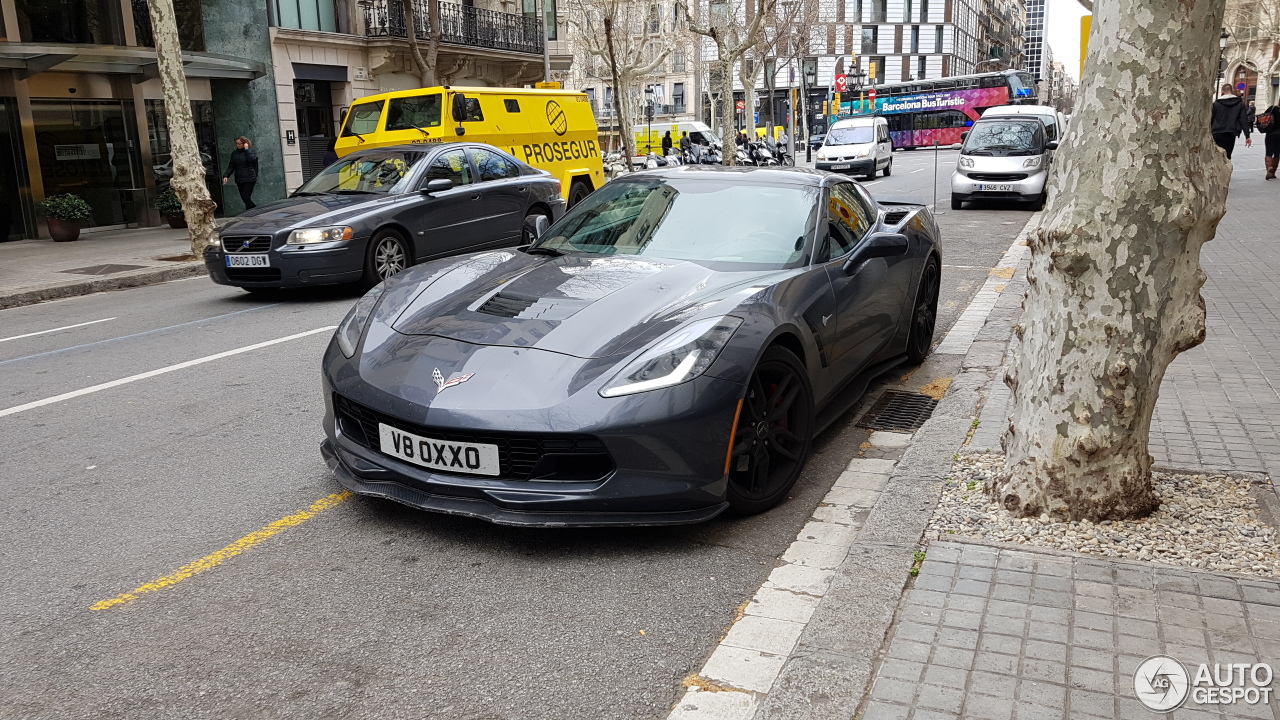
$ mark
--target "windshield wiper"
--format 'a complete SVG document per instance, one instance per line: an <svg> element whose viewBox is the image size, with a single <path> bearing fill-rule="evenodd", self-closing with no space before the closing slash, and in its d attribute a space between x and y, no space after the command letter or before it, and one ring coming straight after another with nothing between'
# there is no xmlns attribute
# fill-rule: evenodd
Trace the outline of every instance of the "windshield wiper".
<svg viewBox="0 0 1280 720"><path fill-rule="evenodd" d="M378 194L373 191L366 190L350 189L341 189L332 191L335 194Z"/></svg>
<svg viewBox="0 0 1280 720"><path fill-rule="evenodd" d="M361 143L365 142L363 135L348 129L347 134L357 137L357 138Z"/></svg>
<svg viewBox="0 0 1280 720"><path fill-rule="evenodd" d="M524 252L531 255L546 255L554 257L564 256L565 252L553 248L544 246L534 246L525 249Z"/></svg>
<svg viewBox="0 0 1280 720"><path fill-rule="evenodd" d="M308 191L303 191L299 190L294 192L293 196L297 197L306 196L322 196L328 194L328 193Z"/></svg>

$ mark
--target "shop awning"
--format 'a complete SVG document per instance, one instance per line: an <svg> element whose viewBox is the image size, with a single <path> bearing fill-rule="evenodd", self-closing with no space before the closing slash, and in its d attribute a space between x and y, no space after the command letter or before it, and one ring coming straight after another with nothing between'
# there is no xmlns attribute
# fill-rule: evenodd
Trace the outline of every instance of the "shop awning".
<svg viewBox="0 0 1280 720"><path fill-rule="evenodd" d="M138 80L158 77L155 50L150 48L94 45L24 43L0 42L0 68L13 68L22 79L47 71L120 74L136 76ZM182 52L184 70L188 78L236 79L251 80L267 75L265 63L217 54L193 52Z"/></svg>

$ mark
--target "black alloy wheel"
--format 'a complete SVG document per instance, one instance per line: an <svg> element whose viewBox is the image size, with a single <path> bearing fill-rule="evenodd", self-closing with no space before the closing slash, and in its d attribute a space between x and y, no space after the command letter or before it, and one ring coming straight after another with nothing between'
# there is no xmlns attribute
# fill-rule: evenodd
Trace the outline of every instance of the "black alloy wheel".
<svg viewBox="0 0 1280 720"><path fill-rule="evenodd" d="M587 197L592 191L586 182L580 180L576 180L572 182L567 203L567 207L572 208Z"/></svg>
<svg viewBox="0 0 1280 720"><path fill-rule="evenodd" d="M539 208L531 208L525 217L523 223L521 239L521 245L527 245L531 244L537 240L537 231L536 227L537 219L541 217L550 221L549 215L543 210Z"/></svg>
<svg viewBox="0 0 1280 720"><path fill-rule="evenodd" d="M742 404L730 458L727 498L732 512L742 515L758 513L770 509L784 500L800 475L810 450L814 428L812 392L805 368L794 354L777 345L767 349L753 373Z"/></svg>
<svg viewBox="0 0 1280 720"><path fill-rule="evenodd" d="M911 364L920 364L930 354L937 318L937 308L940 284L940 269L936 258L931 255L928 259L921 277L914 306L908 340L907 362Z"/></svg>
<svg viewBox="0 0 1280 720"><path fill-rule="evenodd" d="M403 238L397 232L390 230L381 230L370 239L362 281L365 286L370 288L402 271L408 267L410 263L407 245Z"/></svg>

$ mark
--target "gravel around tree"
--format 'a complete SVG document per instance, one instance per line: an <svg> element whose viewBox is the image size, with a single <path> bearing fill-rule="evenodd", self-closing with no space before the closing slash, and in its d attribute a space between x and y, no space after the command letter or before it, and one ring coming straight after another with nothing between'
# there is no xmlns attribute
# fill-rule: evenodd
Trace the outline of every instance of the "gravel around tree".
<svg viewBox="0 0 1280 720"><path fill-rule="evenodd" d="M1149 560L1167 564L1269 577L1280 577L1280 549L1276 543L1276 530L1265 523L1250 488L1255 484L1246 478L1228 475L1154 472L1154 486L1160 505L1150 516L1136 521L1054 522L1046 514L1036 518L1017 518L988 499L984 486L1004 468L1004 456L993 454L962 455L956 461L925 537L945 540L966 537L998 542L1037 546L1112 558Z"/></svg>

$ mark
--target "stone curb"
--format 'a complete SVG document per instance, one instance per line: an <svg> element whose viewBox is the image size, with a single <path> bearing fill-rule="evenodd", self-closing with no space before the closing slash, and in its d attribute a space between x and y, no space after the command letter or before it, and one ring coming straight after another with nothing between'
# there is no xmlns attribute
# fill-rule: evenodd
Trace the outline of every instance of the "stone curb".
<svg viewBox="0 0 1280 720"><path fill-rule="evenodd" d="M107 291L146 286L205 274L206 268L202 261L175 263L171 266L155 267L121 273L115 276L70 282L50 287L0 294L0 310L35 304L52 300L85 295Z"/></svg>
<svg viewBox="0 0 1280 720"><path fill-rule="evenodd" d="M867 692L908 582L915 551L926 541L923 534L939 500L944 479L969 435L987 388L1002 381L1002 362L992 360L994 345L1009 337L1019 313L1009 311L1013 294L1020 305L1021 292L1001 293L974 340L966 349L960 370L929 420L916 432L836 574L833 584L817 608L769 693L755 713L755 720L848 720L855 717ZM1023 257L1015 277L1022 277L1030 260ZM1019 241L1040 217L1036 214L1019 235Z"/></svg>

